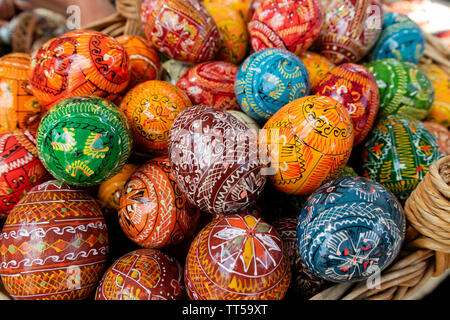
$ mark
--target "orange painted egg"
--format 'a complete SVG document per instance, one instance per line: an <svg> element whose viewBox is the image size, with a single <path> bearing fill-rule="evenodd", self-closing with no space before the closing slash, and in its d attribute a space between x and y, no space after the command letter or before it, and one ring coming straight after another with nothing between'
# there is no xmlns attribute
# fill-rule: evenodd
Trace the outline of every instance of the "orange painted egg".
<svg viewBox="0 0 450 320"><path fill-rule="evenodd" d="M129 238L140 246L147 248L157 248L173 246L180 243L189 237L195 229L201 212L195 207L189 204L177 184L171 169L168 157L161 157L152 160L143 165L131 175L124 187L120 198L119 221L122 229Z"/></svg>
<svg viewBox="0 0 450 320"><path fill-rule="evenodd" d="M208 9L212 6L218 6L224 8L222 9L228 8L239 13L240 16L245 19L247 14L247 12L251 2L250 0L203 0L203 2L204 6Z"/></svg>
<svg viewBox="0 0 450 320"><path fill-rule="evenodd" d="M420 67L426 74L430 80L433 85L435 94L434 98L434 102L432 103L430 112L427 117L426 120L438 123L446 127L450 127L450 75L440 68L435 65L431 64L432 65L420 66Z"/></svg>
<svg viewBox="0 0 450 320"><path fill-rule="evenodd" d="M235 93L235 80L239 67L230 63L219 61L209 61L195 66L186 71L180 78L177 83L177 87L181 89L189 98L194 105L201 104L207 105L224 110L240 110Z"/></svg>
<svg viewBox="0 0 450 320"><path fill-rule="evenodd" d="M143 0L141 7L141 20L144 31L147 37L160 52L173 59L189 62L196 63L207 61L213 59L216 54L219 47L220 37L217 26L213 19L202 4L197 0Z"/></svg>
<svg viewBox="0 0 450 320"><path fill-rule="evenodd" d="M337 66L324 76L313 92L318 95L327 96L332 98L339 102L346 108L350 115L353 124L354 132L354 145L361 143L365 138L372 128L378 112L380 101L380 96L378 87L376 82L370 71L365 67L357 64L349 63Z"/></svg>
<svg viewBox="0 0 450 320"><path fill-rule="evenodd" d="M328 5L323 26L316 43L318 52L328 58L334 63L338 65L344 63L357 62L365 56L375 44L382 30L383 13L381 5L378 0L335 0Z"/></svg>
<svg viewBox="0 0 450 320"><path fill-rule="evenodd" d="M155 49L149 41L141 37L132 35L123 35L116 38L119 43L122 44L129 56L131 69L130 80L127 88L130 89L139 83L149 80L156 80L160 78L161 70L161 64L158 52Z"/></svg>
<svg viewBox="0 0 450 320"><path fill-rule="evenodd" d="M18 129L35 129L38 127L43 111L41 106L31 91L29 85L28 76L31 60L30 55L25 53L11 53L0 58L0 132Z"/></svg>
<svg viewBox="0 0 450 320"><path fill-rule="evenodd" d="M299 55L299 57L305 65L309 75L310 79L310 85L312 91L315 87L325 75L327 73L336 66L332 62L325 57L317 53L310 51L305 51Z"/></svg>
<svg viewBox="0 0 450 320"><path fill-rule="evenodd" d="M119 208L119 202L121 194L123 187L131 175L136 171L139 166L136 164L126 163L122 168L115 176L104 182L99 185L97 198L102 206L107 207L111 209L118 210Z"/></svg>
<svg viewBox="0 0 450 320"><path fill-rule="evenodd" d="M93 95L113 101L126 89L130 78L130 67L128 55L123 47L118 41L111 37L95 31L83 31L79 30L69 32L56 37L44 43L32 57L30 75L30 86L34 95L41 104L48 109L55 104L66 98L82 95Z"/></svg>
<svg viewBox="0 0 450 320"><path fill-rule="evenodd" d="M251 215L245 215L233 214L214 219L198 233L191 245L186 261L185 270L185 283L190 300L281 300L285 295L289 286L291 274L289 262L283 246L282 239L273 227L261 219Z"/></svg>
<svg viewBox="0 0 450 320"><path fill-rule="evenodd" d="M183 269L177 260L167 254L155 249L138 249L124 255L115 261L108 269L103 276L96 290L95 300L181 300L185 298L185 289L183 279Z"/></svg>
<svg viewBox="0 0 450 320"><path fill-rule="evenodd" d="M349 113L343 105L330 97L318 96L307 96L293 101L282 108L268 120L261 131L263 142L262 146L267 148L270 159L270 181L280 191L290 194L305 195L309 194L326 182L337 176L348 161L352 149L354 138L353 127Z"/></svg>
<svg viewBox="0 0 450 320"><path fill-rule="evenodd" d="M13 299L28 300L76 300L88 298L94 290L106 266L107 256L109 248L107 227L102 212L95 201L87 192L75 189L57 180L51 180L35 187L27 193L9 214L3 227L0 239L0 269L1 277L4 287Z"/></svg>
<svg viewBox="0 0 450 320"><path fill-rule="evenodd" d="M16 130L5 132L0 135L0 217L5 217L14 207L19 200L32 188L52 178L39 159L36 146L36 130Z"/></svg>
<svg viewBox="0 0 450 320"><path fill-rule="evenodd" d="M120 106L121 111L123 111L132 129L134 146L141 151L156 155L160 155L167 154L167 146L169 131L172 124L177 114L187 107L192 105L191 101L181 89L167 82L156 80L150 80L142 83L136 86L126 94Z"/></svg>
<svg viewBox="0 0 450 320"><path fill-rule="evenodd" d="M205 5L205 6L215 21L220 33L221 38L218 52L215 58L215 60L228 62L238 64L245 58L248 49L249 39L247 28L244 18L236 11L218 4Z"/></svg>

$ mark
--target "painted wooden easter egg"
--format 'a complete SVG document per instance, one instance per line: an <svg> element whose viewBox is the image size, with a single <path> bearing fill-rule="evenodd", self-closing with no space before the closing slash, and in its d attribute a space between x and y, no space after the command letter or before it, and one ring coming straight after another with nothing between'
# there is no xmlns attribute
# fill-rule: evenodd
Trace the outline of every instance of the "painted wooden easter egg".
<svg viewBox="0 0 450 320"><path fill-rule="evenodd" d="M290 267L288 259L284 252L283 244L279 235L273 227L262 220L250 215L245 216L237 215L230 215L219 219L215 219L200 231L192 243L186 260L185 271L185 283L190 300L281 300L285 295L290 282Z"/></svg>
<svg viewBox="0 0 450 320"><path fill-rule="evenodd" d="M421 66L421 70L425 72L429 78L433 85L435 93L435 97L433 102L431 106L431 109L426 119L430 121L438 123L446 127L450 127L450 75L444 71L444 70L433 64Z"/></svg>
<svg viewBox="0 0 450 320"><path fill-rule="evenodd" d="M370 179L381 183L401 200L406 200L409 195L428 172L429 166L443 156L439 149L436 139L431 132L427 130L421 122L412 118L403 116L393 115L380 120L368 136L363 157L363 163L364 175Z"/></svg>
<svg viewBox="0 0 450 320"><path fill-rule="evenodd" d="M130 67L128 55L123 47L118 41L111 37L95 31L83 31L79 30L69 32L53 38L40 47L38 51L32 56L31 67L30 86L33 93L40 103L48 109L60 101L67 98L80 95L93 95L113 101L126 89L130 78Z"/></svg>
<svg viewBox="0 0 450 320"><path fill-rule="evenodd" d="M31 60L29 54L23 53L11 53L0 57L0 132L18 129L36 129L41 119L43 111L41 106L31 91L29 85L28 76Z"/></svg>
<svg viewBox="0 0 450 320"><path fill-rule="evenodd" d="M288 103L309 94L310 87L309 74L302 60L292 53L282 49L274 48L270 48L255 53L248 57L241 65L235 80L235 93L239 104L242 110L257 121L261 121L269 119L272 115Z"/></svg>
<svg viewBox="0 0 450 320"><path fill-rule="evenodd" d="M244 19L246 18L247 14L251 1L249 0L203 0L203 2L204 6L208 9L214 6L216 7L220 7L220 6L224 9L228 8L236 12Z"/></svg>
<svg viewBox="0 0 450 320"><path fill-rule="evenodd" d="M262 165L258 156L258 136L256 132L248 129L246 125L225 111L207 106L198 105L183 110L176 118L170 130L169 141L169 156L172 169L177 182L180 189L189 201L197 206L203 211L213 214L228 214L242 211L251 206L261 194L266 182L266 176L261 173Z"/></svg>
<svg viewBox="0 0 450 320"><path fill-rule="evenodd" d="M115 105L107 100L96 97L80 96L63 100L51 109L42 120L38 130L37 143L39 157L46 168L54 177L71 185L86 186L96 185L111 178L118 173L126 162L131 152L132 144L131 130L125 118Z"/></svg>
<svg viewBox="0 0 450 320"><path fill-rule="evenodd" d="M256 10L248 24L251 46L255 52L269 48L279 48L288 50L298 55L309 48L318 37L322 26L323 19L319 2L315 0L263 0L260 5Z"/></svg>
<svg viewBox="0 0 450 320"><path fill-rule="evenodd" d="M220 61L209 61L197 65L187 70L180 78L177 83L177 87L181 89L189 98L194 105L199 104L203 104L224 110L240 110L234 90L235 86L235 80L239 67L231 63Z"/></svg>
<svg viewBox="0 0 450 320"><path fill-rule="evenodd" d="M74 300L88 298L94 290L104 271L108 250L108 236L106 224L102 213L95 200L86 192L75 189L64 183L55 180L51 180L35 187L27 193L11 211L3 227L0 239L0 272L4 287L14 299Z"/></svg>
<svg viewBox="0 0 450 320"><path fill-rule="evenodd" d="M131 127L133 134L134 146L139 150L157 156L167 154L167 146L169 131L174 120L179 113L187 107L192 106L191 102L187 95L179 88L167 82L154 80L141 83L129 91L125 96L120 105L120 109L125 115Z"/></svg>
<svg viewBox="0 0 450 320"><path fill-rule="evenodd" d="M10 131L0 134L0 217L7 216L10 211L23 196L33 187L51 179L52 177L46 170L39 159L36 147L36 130L17 130L15 131Z"/></svg>
<svg viewBox="0 0 450 320"><path fill-rule="evenodd" d="M246 20L247 22L251 21L252 18L257 8L259 8L263 0L251 0L249 4L249 6L247 11Z"/></svg>
<svg viewBox="0 0 450 320"><path fill-rule="evenodd" d="M232 115L247 126L250 129L258 131L260 128L259 124L252 118L243 112L242 111L232 110L227 110L228 113Z"/></svg>
<svg viewBox="0 0 450 320"><path fill-rule="evenodd" d="M366 66L375 78L380 92L380 100L379 115L382 117L395 114L409 116L413 117L419 120L424 119L430 111L434 98L434 91L433 84L425 73L413 64L393 59L383 59L370 62Z"/></svg>
<svg viewBox="0 0 450 320"><path fill-rule="evenodd" d="M147 37L160 52L173 59L189 62L196 63L207 61L213 59L219 49L220 35L217 26L213 19L202 4L197 0L143 0L141 7L141 18L143 29Z"/></svg>
<svg viewBox="0 0 450 320"><path fill-rule="evenodd" d="M447 128L437 123L425 121L423 123L426 129L430 131L436 138L437 145L441 148L441 151L445 156L450 154L450 130Z"/></svg>
<svg viewBox="0 0 450 320"><path fill-rule="evenodd" d="M298 247L297 240L297 229L298 217L290 216L286 216L278 219L272 224L273 228L278 232L282 240L285 251L289 259L291 270L291 282L289 288L288 295L295 297L309 298L329 286L328 282L311 271L302 260Z"/></svg>
<svg viewBox="0 0 450 320"><path fill-rule="evenodd" d="M285 193L301 195L310 194L321 185L337 176L348 161L353 145L354 137L352 121L346 108L339 102L329 97L321 96L307 96L291 102L282 108L269 119L264 126L262 147L267 149L270 159L270 180L275 187Z"/></svg>
<svg viewBox="0 0 450 320"><path fill-rule="evenodd" d="M130 80L127 88L130 89L139 83L149 80L156 80L160 78L161 70L161 61L158 53L149 41L139 36L131 35L123 35L116 38L119 43L122 44L129 56L131 72L130 75Z"/></svg>
<svg viewBox="0 0 450 320"><path fill-rule="evenodd" d="M375 121L378 112L380 99L378 86L374 78L368 69L361 65L350 63L345 63L334 68L324 76L313 92L318 95L327 96L332 98L341 103L348 111L352 121L354 132L354 146L363 141L371 129Z"/></svg>
<svg viewBox="0 0 450 320"><path fill-rule="evenodd" d="M235 64L239 64L246 56L249 44L249 37L246 22L239 12L224 6L218 3L213 3L207 6L205 2L205 6L217 25L221 38L217 55L216 55L215 60L228 62Z"/></svg>
<svg viewBox="0 0 450 320"><path fill-rule="evenodd" d="M95 300L184 300L186 296L183 280L183 269L177 260L167 254L155 249L138 249L124 255L115 261L105 272L96 290Z"/></svg>
<svg viewBox="0 0 450 320"><path fill-rule="evenodd" d="M176 245L190 236L197 224L200 212L197 208L189 204L178 187L172 172L168 158L164 157L156 158L143 165L133 173L126 183L120 196L119 209L119 223L127 236L141 247L150 248L158 248Z"/></svg>
<svg viewBox="0 0 450 320"><path fill-rule="evenodd" d="M299 55L299 59L300 58L304 64L308 72L310 80L310 85L312 91L320 81L329 71L335 67L333 63L325 57L317 53L310 51L305 51Z"/></svg>
<svg viewBox="0 0 450 320"><path fill-rule="evenodd" d="M169 59L162 64L161 80L168 82L174 85L176 85L177 82L182 75L190 68L194 66L195 66L195 64L179 61L173 59Z"/></svg>
<svg viewBox="0 0 450 320"><path fill-rule="evenodd" d="M98 199L100 204L105 207L115 210L119 210L119 202L123 187L132 174L138 169L139 165L130 163L126 163L122 168L116 175L100 184L98 190Z"/></svg>
<svg viewBox="0 0 450 320"><path fill-rule="evenodd" d="M332 181L322 186L313 193L308 200L299 217L297 233L299 251L304 262L315 274L329 281L338 282L358 281L366 279L387 268L398 255L405 238L406 224L405 216L400 202L384 186L363 177L344 177Z"/></svg>
<svg viewBox="0 0 450 320"><path fill-rule="evenodd" d="M402 61L417 64L422 57L425 46L425 35L417 24L412 20L408 16L392 12L384 14L383 19L382 31L376 43L371 51L369 58L371 60L377 60L389 58L393 58Z"/></svg>
<svg viewBox="0 0 450 320"><path fill-rule="evenodd" d="M378 0L336 0L328 5L323 26L316 43L318 52L326 57L336 64L359 62L371 49L377 40L381 32L383 18L381 5Z"/></svg>

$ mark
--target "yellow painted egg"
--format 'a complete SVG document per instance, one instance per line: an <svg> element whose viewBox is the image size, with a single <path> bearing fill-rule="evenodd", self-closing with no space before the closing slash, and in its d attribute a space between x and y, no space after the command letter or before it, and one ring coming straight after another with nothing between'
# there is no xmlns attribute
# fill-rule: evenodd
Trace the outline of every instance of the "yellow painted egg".
<svg viewBox="0 0 450 320"><path fill-rule="evenodd" d="M450 127L450 75L440 68L434 65L429 65L425 66L421 66L421 68L426 74L428 76L434 87L435 93L434 101L431 107L431 110L426 119L426 120L438 123L446 127Z"/></svg>
<svg viewBox="0 0 450 320"><path fill-rule="evenodd" d="M310 85L312 91L315 87L331 69L335 67L333 63L325 57L317 53L309 51L305 51L298 56L302 60L306 67L310 77Z"/></svg>

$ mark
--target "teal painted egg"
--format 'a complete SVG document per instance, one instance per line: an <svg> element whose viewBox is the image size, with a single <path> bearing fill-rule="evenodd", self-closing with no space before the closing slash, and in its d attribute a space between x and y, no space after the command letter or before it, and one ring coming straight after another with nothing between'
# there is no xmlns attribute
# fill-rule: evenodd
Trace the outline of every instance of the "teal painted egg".
<svg viewBox="0 0 450 320"><path fill-rule="evenodd" d="M429 114L434 98L434 88L432 83L425 73L412 63L404 62L394 59L383 59L370 62L366 66L374 77L378 86L380 94L380 103L378 115L382 117L395 114L409 116L419 120L423 119Z"/></svg>
<svg viewBox="0 0 450 320"><path fill-rule="evenodd" d="M119 172L130 155L132 144L132 138L129 126L125 118L115 105L107 100L96 97L79 96L64 100L51 108L42 120L38 130L37 139L38 155L47 170L56 178L69 184L79 186L89 186L98 184L109 179Z"/></svg>
<svg viewBox="0 0 450 320"><path fill-rule="evenodd" d="M238 102L242 110L257 121L263 121L268 119L277 111L290 102L309 94L310 86L309 75L305 65L296 55L286 50L275 48L270 48L255 53L248 57L240 67L235 80L235 91Z"/></svg>
<svg viewBox="0 0 450 320"><path fill-rule="evenodd" d="M402 61L417 64L420 60L423 54L425 46L425 35L416 23L409 18L408 16L396 13L391 12L384 14L383 21L382 32L370 55L370 60L377 60L389 58L393 58Z"/></svg>
<svg viewBox="0 0 450 320"><path fill-rule="evenodd" d="M363 157L363 165L364 175L369 178L382 184L393 193L401 200L406 200L410 194L424 177L428 171L431 164L443 156L437 143L436 139L430 131L419 121L409 117L392 115L380 120L368 136Z"/></svg>

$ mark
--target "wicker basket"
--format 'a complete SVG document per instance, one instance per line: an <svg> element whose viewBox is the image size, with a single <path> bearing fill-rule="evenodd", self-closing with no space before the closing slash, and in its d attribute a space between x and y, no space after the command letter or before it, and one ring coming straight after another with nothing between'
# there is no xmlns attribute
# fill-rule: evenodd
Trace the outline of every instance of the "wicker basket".
<svg viewBox="0 0 450 320"><path fill-rule="evenodd" d="M387 269L381 273L380 284L379 288L369 289L365 281L353 283L344 283L333 286L315 295L311 300L334 300L373 299L395 300L411 298L432 278L443 274L450 266L450 155L434 163L425 177L411 195L405 205L405 211L408 223L407 234L404 247L395 262ZM83 29L97 30L114 37L126 34L144 36L139 16L140 0L116 0L117 12L103 20L87 26ZM420 65L434 64L450 74L450 50L436 37L426 34L426 47ZM0 295L0 299L8 299L7 296ZM384 10L389 11L388 7L384 6Z"/></svg>

